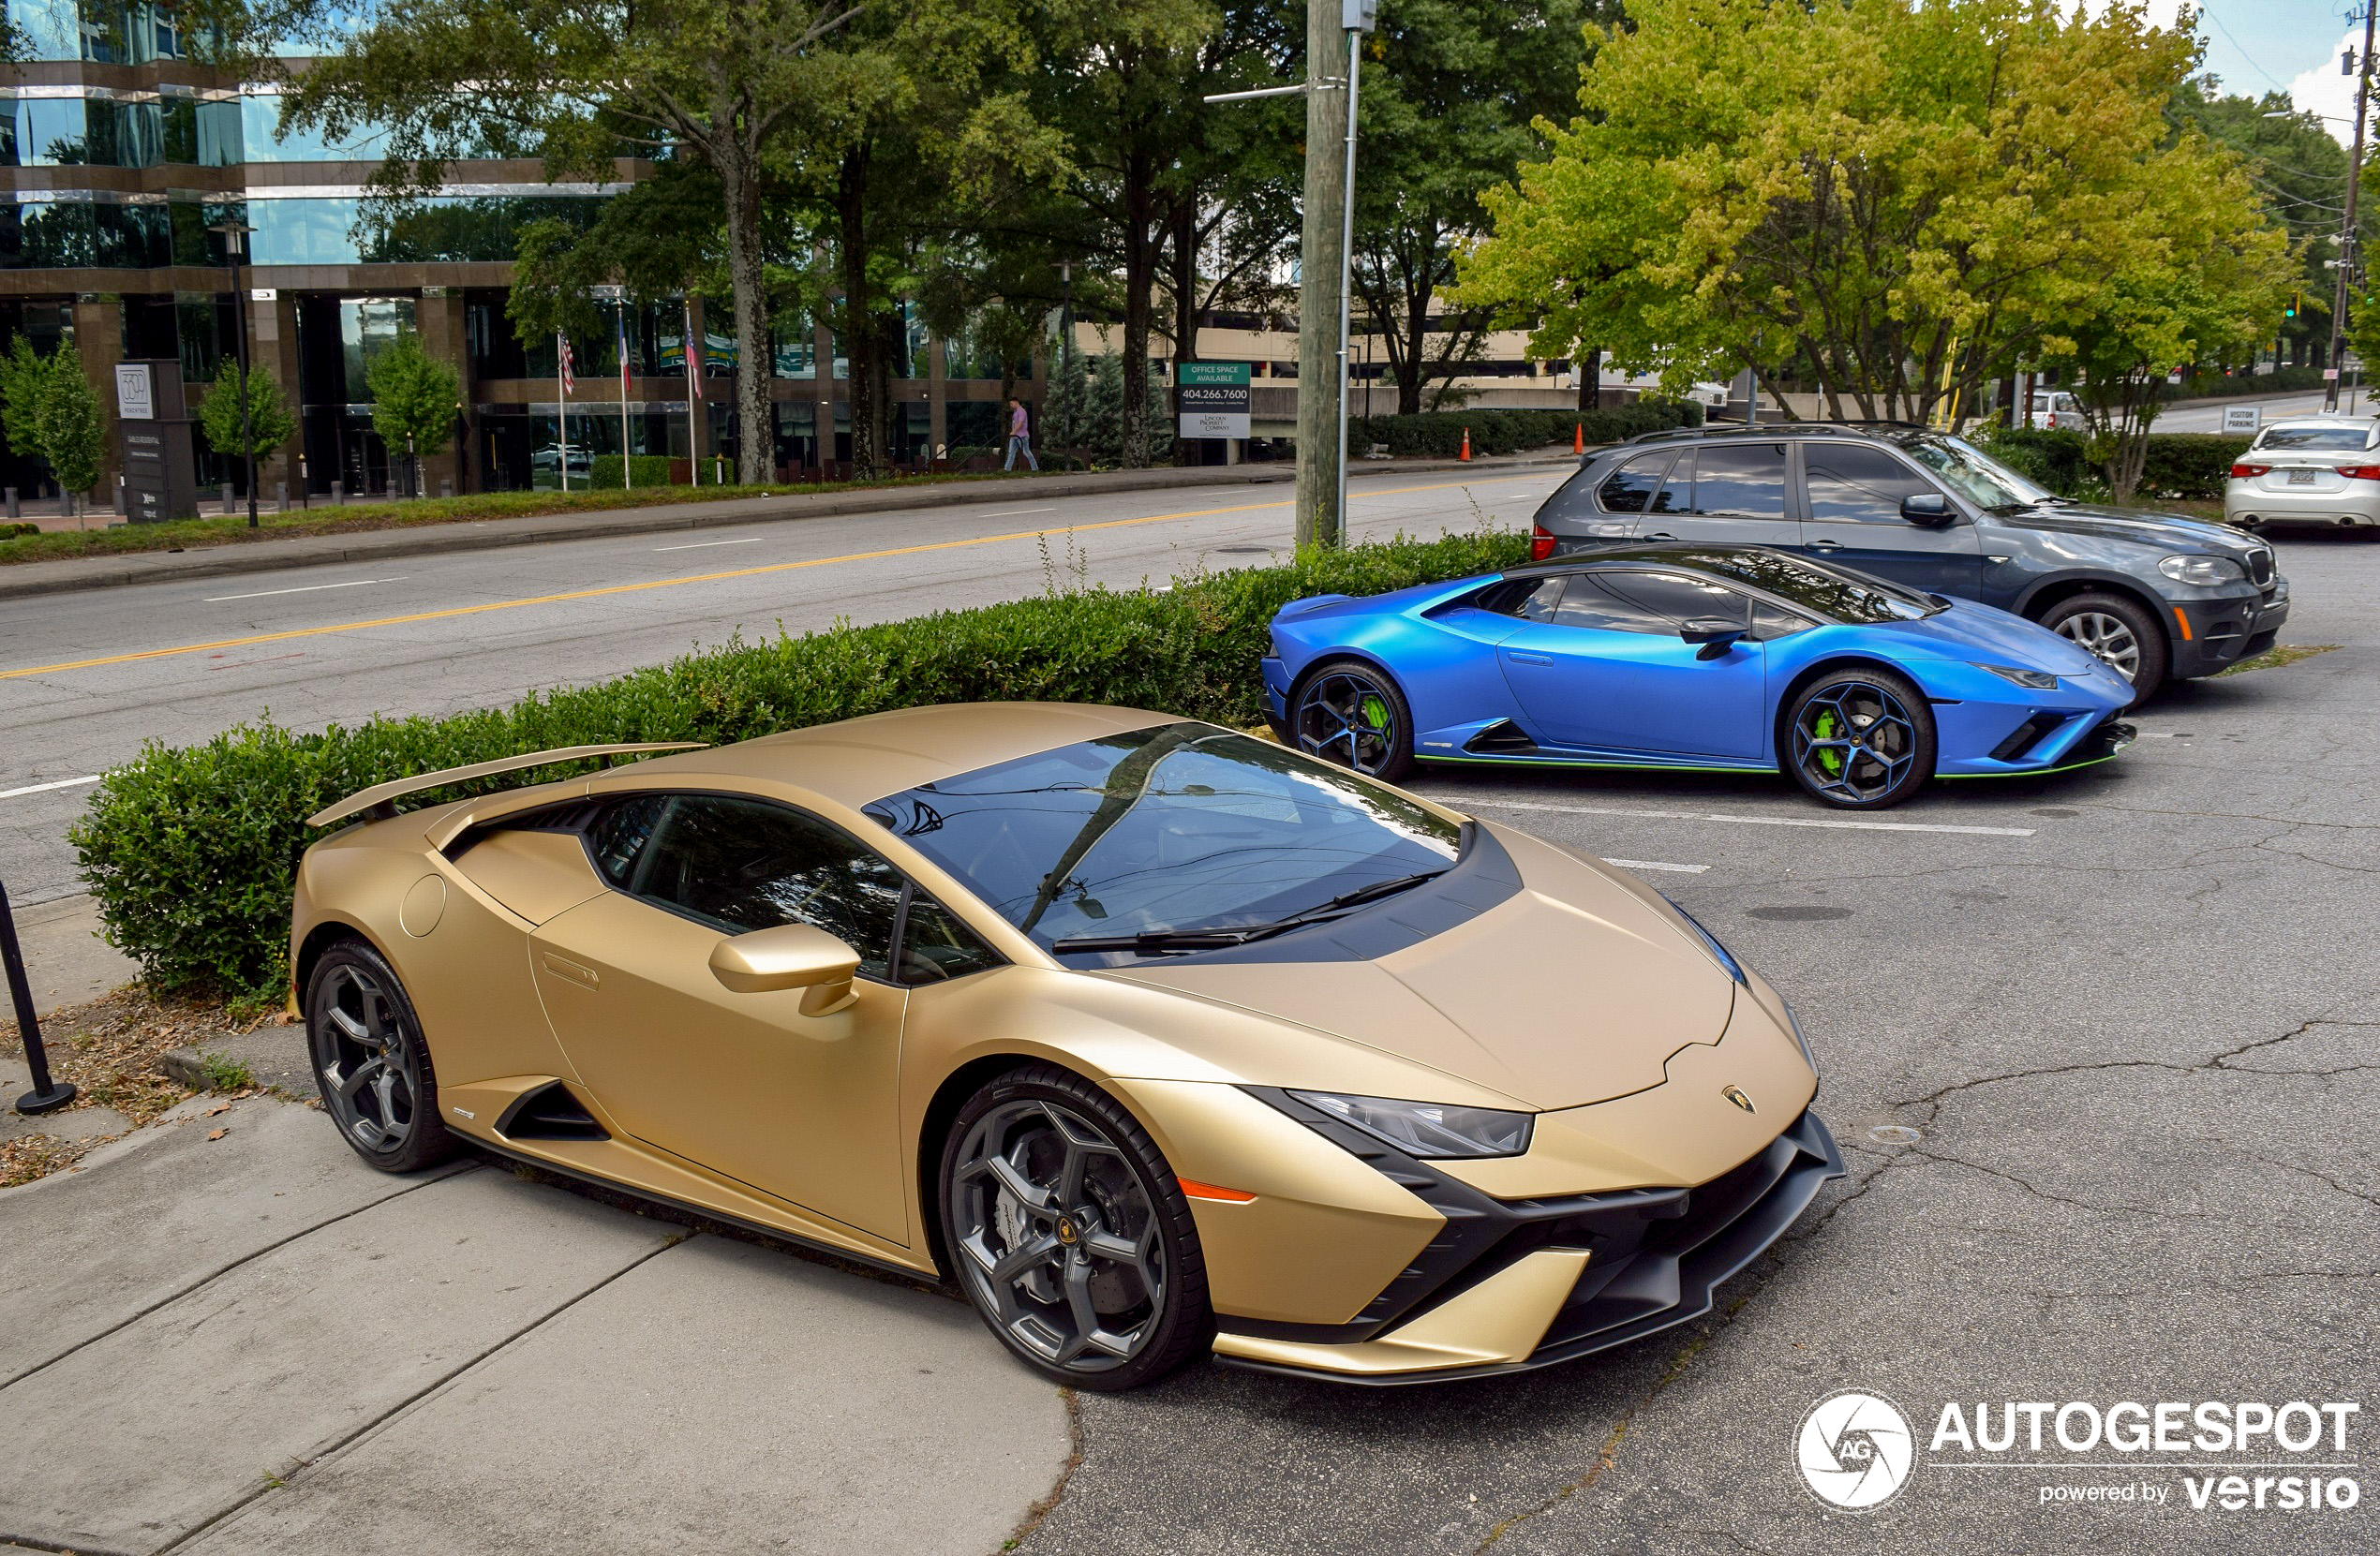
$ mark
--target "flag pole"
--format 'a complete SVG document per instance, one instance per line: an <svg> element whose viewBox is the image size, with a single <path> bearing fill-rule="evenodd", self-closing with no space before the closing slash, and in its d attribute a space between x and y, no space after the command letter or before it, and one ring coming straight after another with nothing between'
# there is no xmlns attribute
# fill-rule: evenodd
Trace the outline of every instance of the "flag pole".
<svg viewBox="0 0 2380 1556"><path fill-rule="evenodd" d="M626 298L624 291L617 305L616 319L619 365L623 490L632 488L632 456L630 445L630 366L628 338L625 327Z"/></svg>
<svg viewBox="0 0 2380 1556"><path fill-rule="evenodd" d="M707 348L698 353L691 297L681 299L685 345L684 363L688 384L690 469L693 485L700 486L701 431L697 412L704 403L702 376L707 366Z"/></svg>
<svg viewBox="0 0 2380 1556"><path fill-rule="evenodd" d="M557 330L558 432L558 467L561 492L568 493L567 446L567 361L568 344L563 332Z"/></svg>

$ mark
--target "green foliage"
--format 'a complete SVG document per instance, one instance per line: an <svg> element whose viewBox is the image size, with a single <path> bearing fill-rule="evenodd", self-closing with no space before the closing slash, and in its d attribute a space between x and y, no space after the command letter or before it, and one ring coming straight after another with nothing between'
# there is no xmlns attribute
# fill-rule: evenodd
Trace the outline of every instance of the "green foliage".
<svg viewBox="0 0 2380 1556"><path fill-rule="evenodd" d="M235 360L225 357L214 384L200 404L198 421L211 449L237 460L251 454L261 460L275 452L296 432L297 422L283 398L277 382L268 372L252 368L247 378L247 431L244 436L239 373Z"/></svg>
<svg viewBox="0 0 2380 1556"><path fill-rule="evenodd" d="M89 491L98 480L105 441L105 423L99 398L82 371L79 356L69 346L62 344L51 360L51 371L40 392L36 417L37 443L64 492L71 495Z"/></svg>
<svg viewBox="0 0 2380 1556"><path fill-rule="evenodd" d="M2134 497L2150 500L2221 500L2230 467L2253 441L2250 436L2215 434L2156 434L2147 437L2145 459ZM2074 496L2101 492L2104 481L2092 456L2090 437L2079 430L2000 429L1975 439L1993 457L2056 495Z"/></svg>
<svg viewBox="0 0 2380 1556"><path fill-rule="evenodd" d="M634 455L631 473L634 489L667 487L671 482L671 459L664 455ZM613 490L623 486L621 456L602 453L592 460L587 484L590 490Z"/></svg>
<svg viewBox="0 0 2380 1556"><path fill-rule="evenodd" d="M1087 360L1077 352L1070 369L1061 369L1035 431L1036 439L1080 450L1099 466L1153 466L1170 463L1176 436L1167 415L1161 378L1153 367L1148 374L1150 413L1144 423L1139 459L1128 458L1125 447L1124 379L1121 356L1105 350ZM1007 409L1002 406L1002 451L1004 457Z"/></svg>
<svg viewBox="0 0 2380 1556"><path fill-rule="evenodd" d="M253 1089L256 1084L253 1074L245 1063L231 1056L202 1049L200 1056L201 1072L208 1090L217 1092L233 1092Z"/></svg>
<svg viewBox="0 0 2380 1556"><path fill-rule="evenodd" d="M40 533L38 525L31 522L19 522L13 523L0 522L0 541L30 536Z"/></svg>
<svg viewBox="0 0 2380 1556"><path fill-rule="evenodd" d="M1348 440L1351 457L1360 460L1374 444L1384 444L1393 456L1457 457L1467 427L1474 455L1503 455L1571 442L1582 425L1589 447L1614 442L1644 433L1701 424L1703 407L1690 403L1641 401L1612 409L1581 413L1568 409L1480 409L1350 419Z"/></svg>
<svg viewBox="0 0 2380 1556"><path fill-rule="evenodd" d="M1261 717L1261 669L1271 617L1290 600L1319 593L1366 594L1510 566L1526 559L1525 540L1501 532L1306 553L1289 566L1211 574L1166 593L1093 588L859 628L841 627L751 646L736 643L594 686L537 693L509 707L440 718L384 719L303 734L270 722L235 727L197 747L147 746L138 759L109 773L70 835L112 941L138 958L155 985L265 992L283 983L294 868L312 837L302 818L350 793L409 774L573 744L645 740L733 741L902 706L1011 699L1121 704L1245 726ZM415 795L410 804L433 804L519 779Z"/></svg>
<svg viewBox="0 0 2380 1556"><path fill-rule="evenodd" d="M420 460L440 453L453 435L460 408L461 383L454 367L429 357L415 332L404 331L392 346L370 360L365 374L374 397L372 412L374 426L394 456L402 453L412 460L418 484Z"/></svg>
<svg viewBox="0 0 2380 1556"><path fill-rule="evenodd" d="M0 357L0 432L11 451L25 458L43 458L37 422L41 393L51 372L52 359L37 355L26 335L20 333L13 338L7 355Z"/></svg>

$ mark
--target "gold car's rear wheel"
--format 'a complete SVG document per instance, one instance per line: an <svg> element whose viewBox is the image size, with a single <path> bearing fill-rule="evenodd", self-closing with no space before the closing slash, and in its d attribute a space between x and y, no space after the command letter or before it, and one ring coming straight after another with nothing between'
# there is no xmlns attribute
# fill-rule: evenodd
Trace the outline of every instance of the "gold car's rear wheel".
<svg viewBox="0 0 2380 1556"><path fill-rule="evenodd" d="M1130 1388L1172 1370L1212 1337L1202 1255L1185 1198L1161 1154L1128 1111L1086 1079L1052 1066L1035 1064L1001 1076L979 1091L959 1110L944 1150L941 1178L945 1241L960 1285L994 1332L1020 1359L1059 1382L1106 1392Z"/></svg>
<svg viewBox="0 0 2380 1556"><path fill-rule="evenodd" d="M418 1170L454 1155L460 1144L439 1118L434 1073L417 1017L394 970L379 953L361 940L347 940L325 952L309 975L305 1003L310 1053L323 1105L351 1148L370 1164L391 1173Z"/></svg>

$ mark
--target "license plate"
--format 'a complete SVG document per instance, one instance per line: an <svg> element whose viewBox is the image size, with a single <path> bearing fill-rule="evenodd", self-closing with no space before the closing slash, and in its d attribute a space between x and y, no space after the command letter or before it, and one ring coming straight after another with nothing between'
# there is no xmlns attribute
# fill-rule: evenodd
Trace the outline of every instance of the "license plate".
<svg viewBox="0 0 2380 1556"><path fill-rule="evenodd" d="M2294 486L2315 484L2316 472L2310 470L2291 471L2288 476L2287 484Z"/></svg>

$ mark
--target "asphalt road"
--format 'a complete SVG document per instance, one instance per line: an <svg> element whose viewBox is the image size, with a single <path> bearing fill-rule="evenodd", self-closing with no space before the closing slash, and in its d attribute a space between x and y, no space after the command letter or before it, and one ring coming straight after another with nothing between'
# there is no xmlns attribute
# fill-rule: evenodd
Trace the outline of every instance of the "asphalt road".
<svg viewBox="0 0 2380 1556"><path fill-rule="evenodd" d="M1943 785L1880 821L2010 829L2003 835L1772 824L1830 819L1771 780L1636 775L1434 778L1418 785L1461 808L1605 856L1629 860L1787 993L1824 1069L1820 1103L1851 1163L1776 1255L1723 1289L1714 1320L1605 1356L1504 1380L1382 1392L1203 1368L1133 1398L1081 1397L1085 1459L1025 1553L1305 1553L2067 1552L2368 1552L2380 1548L2375 1297L2380 1296L2380 1140L2369 1102L2380 1064L2380 942L2372 926L2380 841L2380 545L2281 540L2298 603L2288 641L2343 646L2298 664L2175 688L2145 710L2143 741L2108 766L2020 783ZM1946 1401L2360 1401L2344 1453L2252 1453L2243 1461L2347 1462L2362 1501L2352 1511L2193 1510L2183 1480L2240 1454L2011 1451L1967 1469L1926 1450ZM1817 1400L1848 1387L1886 1395L1913 1419L1920 1461L1897 1501L1857 1518L1822 1507L1796 1473L1796 1428ZM2169 1503L2042 1503L2043 1489L2150 1485ZM1909 1146L1872 1137L1880 1125L1917 1131Z"/></svg>
<svg viewBox="0 0 2380 1556"><path fill-rule="evenodd" d="M135 756L147 740L186 745L265 716L297 730L385 715L439 714L507 703L535 689L593 682L728 640L905 616L1021 597L1084 579L1124 585L1265 561L1291 547L1293 518L1287 488L1241 485L1023 503L992 499L972 506L409 558L379 568L324 567L7 601L0 616L0 878L20 904L81 891L64 832L86 803L89 778ZM1363 476L1351 485L1351 532L1363 539L1521 524L1568 471L1568 464L1482 472Z"/></svg>
<svg viewBox="0 0 2380 1556"><path fill-rule="evenodd" d="M2158 433L2220 433L2223 429L2223 410L2226 405L2254 406L2260 410L2262 422L2269 422L2283 417L2319 414L2324 409L2325 392L2317 391L2277 396L2244 395L2235 400L2201 402L2165 411L2153 424ZM2349 386L2342 391L2341 411L2349 414L2372 415L2380 412L2380 406L2369 386Z"/></svg>

